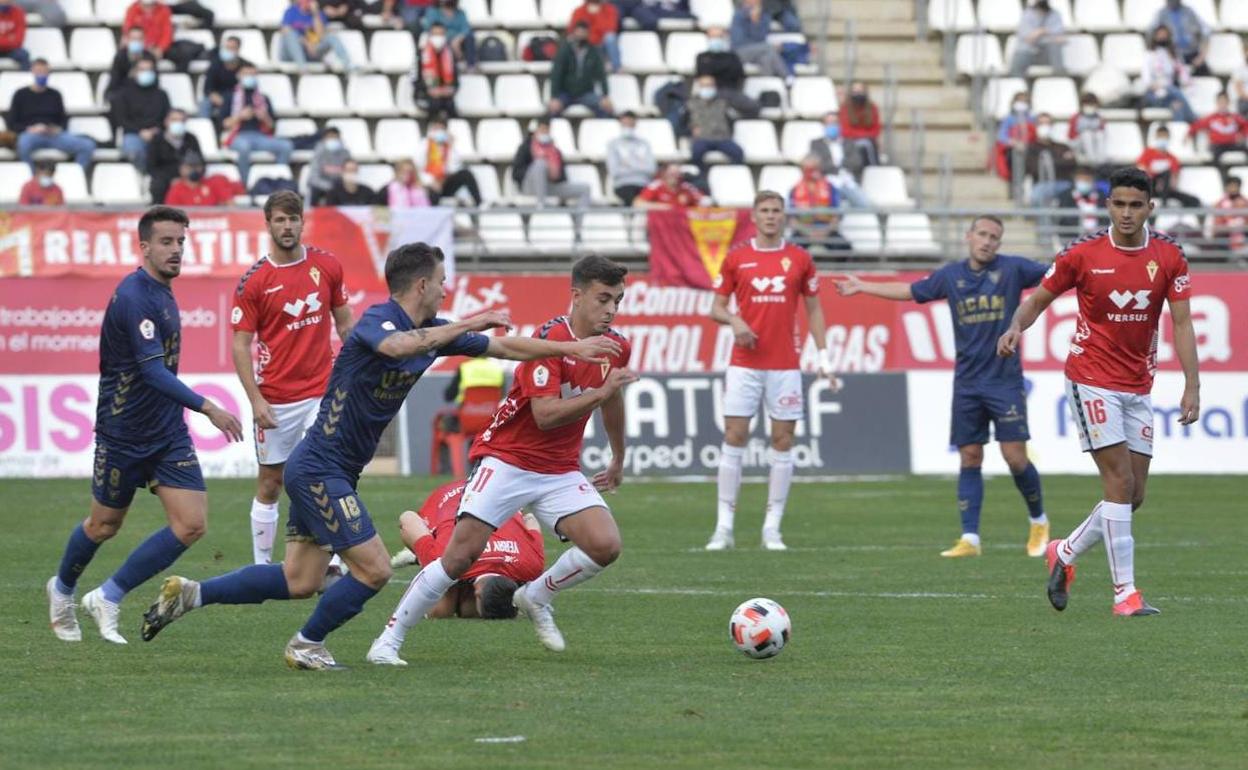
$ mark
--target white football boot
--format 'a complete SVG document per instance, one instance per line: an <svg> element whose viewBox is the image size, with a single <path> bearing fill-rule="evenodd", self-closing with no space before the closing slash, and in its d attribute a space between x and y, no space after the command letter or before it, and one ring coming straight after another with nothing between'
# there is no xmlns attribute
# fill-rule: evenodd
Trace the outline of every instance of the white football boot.
<svg viewBox="0 0 1248 770"><path fill-rule="evenodd" d="M83 596L81 603L82 607L98 625L101 636L107 641L117 644L128 644L127 640L119 634L118 627L120 610L118 605L109 601L104 597L99 587Z"/></svg>
<svg viewBox="0 0 1248 770"><path fill-rule="evenodd" d="M513 594L513 605L533 622L534 628L540 642L548 649L555 652L561 652L565 650L566 646L564 639L553 618L553 609L548 605L540 605L533 602L527 597L527 593L522 587Z"/></svg>
<svg viewBox="0 0 1248 770"><path fill-rule="evenodd" d="M416 555L408 548L402 548L394 553L391 558L390 563L393 569L417 565L417 560Z"/></svg>
<svg viewBox="0 0 1248 770"><path fill-rule="evenodd" d="M782 551L787 550L787 545L783 542L779 529L763 528L761 539L763 548L770 551Z"/></svg>
<svg viewBox="0 0 1248 770"><path fill-rule="evenodd" d="M323 642L303 641L297 634L291 638L285 649L284 654L285 661L290 668L298 670L343 670L347 668L337 663Z"/></svg>
<svg viewBox="0 0 1248 770"><path fill-rule="evenodd" d="M399 646L384 632L372 644L366 656L367 661L376 665L407 666L407 662L399 657Z"/></svg>
<svg viewBox="0 0 1248 770"><path fill-rule="evenodd" d="M732 530L727 529L717 528L704 548L706 551L720 551L732 549L735 545L734 538Z"/></svg>
<svg viewBox="0 0 1248 770"><path fill-rule="evenodd" d="M82 637L81 630L76 615L73 595L65 596L56 589L56 576L52 576L46 584L46 591L49 602L50 625L57 638L66 641L81 641Z"/></svg>

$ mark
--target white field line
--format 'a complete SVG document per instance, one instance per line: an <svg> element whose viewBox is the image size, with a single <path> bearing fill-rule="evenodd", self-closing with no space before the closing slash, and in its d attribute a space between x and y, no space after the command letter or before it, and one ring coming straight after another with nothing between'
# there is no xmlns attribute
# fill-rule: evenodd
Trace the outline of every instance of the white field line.
<svg viewBox="0 0 1248 770"><path fill-rule="evenodd" d="M926 550L936 551L941 550L946 546L930 544L923 545L909 544L871 545L855 545L799 547L790 546L784 553L876 552ZM1217 547L1207 543L1191 541L1182 541L1173 543L1136 543L1134 548L1143 549L1194 548ZM1022 544L997 543L981 545L984 550L1002 550L1019 551L1023 550ZM714 558L725 552L708 552L702 547L679 549L679 553L709 553ZM647 553L673 552L672 549L629 549L626 541L624 549ZM735 550L758 550L747 545Z"/></svg>
<svg viewBox="0 0 1248 770"><path fill-rule="evenodd" d="M1043 589L1035 593L991 594L971 592L882 592L860 591L818 591L786 590L775 593L782 597L925 600L1028 600L1043 599ZM579 589L589 593L602 593L632 595L685 596L712 596L741 597L746 593L739 590L719 589L631 587L590 587ZM1159 602L1204 603L1217 604L1248 604L1247 597L1209 597L1149 596Z"/></svg>

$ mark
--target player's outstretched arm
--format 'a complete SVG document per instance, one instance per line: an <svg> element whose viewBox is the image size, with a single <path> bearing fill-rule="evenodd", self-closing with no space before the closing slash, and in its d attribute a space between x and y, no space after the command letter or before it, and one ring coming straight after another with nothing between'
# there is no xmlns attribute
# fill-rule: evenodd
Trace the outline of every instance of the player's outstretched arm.
<svg viewBox="0 0 1248 770"><path fill-rule="evenodd" d="M713 301L710 317L717 323L730 326L733 330L736 343L747 349L752 349L757 341L757 336L741 316L730 312L728 303L729 299L727 295L716 294Z"/></svg>
<svg viewBox="0 0 1248 770"><path fill-rule="evenodd" d="M1170 305L1175 350L1183 370L1185 378L1185 385L1180 404L1180 423L1186 425L1196 421L1200 413L1200 389L1196 338L1191 316L1190 300L1169 300Z"/></svg>
<svg viewBox="0 0 1248 770"><path fill-rule="evenodd" d="M530 409L537 427L542 430L550 430L574 422L610 400L626 385L639 379L635 373L628 369L613 369L608 375L602 387L589 389L571 398L563 398L556 396L531 398ZM622 433L619 455L622 462L623 453Z"/></svg>
<svg viewBox="0 0 1248 770"><path fill-rule="evenodd" d="M617 390L614 395L605 401L601 408L604 426L612 452L612 457L606 468L594 475L591 481L599 491L613 491L620 486L623 480L623 461L625 453L625 406L621 391Z"/></svg>
<svg viewBox="0 0 1248 770"><path fill-rule="evenodd" d="M561 356L565 355L592 363L608 363L611 357L619 355L622 349L617 341L604 336L595 336L582 340L563 342L521 337L491 337L486 353L487 356L519 361L534 360Z"/></svg>
<svg viewBox="0 0 1248 770"><path fill-rule="evenodd" d="M1031 326L1057 296L1042 286L1035 290L1018 308L1007 331L998 339L997 351L999 356L1008 357L1015 353L1023 332Z"/></svg>
<svg viewBox="0 0 1248 770"><path fill-rule="evenodd" d="M853 296L860 293L892 300L905 301L913 299L911 284L903 282L867 282L854 275L849 275L843 280L835 282L838 293L842 296Z"/></svg>
<svg viewBox="0 0 1248 770"><path fill-rule="evenodd" d="M235 330L232 340L232 357L235 369L252 408L253 420L258 427L264 429L273 429L277 427L276 413L260 392L255 377L251 350L254 332Z"/></svg>
<svg viewBox="0 0 1248 770"><path fill-rule="evenodd" d="M401 359L426 354L446 346L463 334L470 332L481 332L494 328L511 328L511 320L506 312L490 311L464 320L431 327L423 327L401 332L397 331L384 338L376 347L377 352L392 358Z"/></svg>

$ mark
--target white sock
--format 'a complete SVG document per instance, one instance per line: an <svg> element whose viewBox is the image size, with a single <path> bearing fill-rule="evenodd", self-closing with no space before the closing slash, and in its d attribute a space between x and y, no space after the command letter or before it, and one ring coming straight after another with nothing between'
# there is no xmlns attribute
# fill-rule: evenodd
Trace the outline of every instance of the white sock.
<svg viewBox="0 0 1248 770"><path fill-rule="evenodd" d="M1029 519L1030 523L1036 525L1043 525L1049 523L1046 513L1042 513L1037 517Z"/></svg>
<svg viewBox="0 0 1248 770"><path fill-rule="evenodd" d="M556 593L569 589L586 581L601 573L606 568L599 565L580 549L574 546L563 553L550 568L545 571L538 579L528 584L524 589L527 593L528 598L536 604L547 605L551 603Z"/></svg>
<svg viewBox="0 0 1248 770"><path fill-rule="evenodd" d="M764 522L764 529L779 531L791 485L794 467L792 454L791 450L781 451L770 449L770 466L768 500Z"/></svg>
<svg viewBox="0 0 1248 770"><path fill-rule="evenodd" d="M278 503L263 503L257 499L253 499L250 516L252 524L253 562L257 564L265 564L271 562L279 515Z"/></svg>
<svg viewBox="0 0 1248 770"><path fill-rule="evenodd" d="M980 536L976 533L962 533L961 539L968 542L973 545L978 547L980 544Z"/></svg>
<svg viewBox="0 0 1248 770"><path fill-rule="evenodd" d="M731 532L733 528L735 507L741 482L741 465L745 451L745 447L736 447L723 443L721 447L721 459L717 474L718 486L717 529Z"/></svg>
<svg viewBox="0 0 1248 770"><path fill-rule="evenodd" d="M454 579L448 576L439 558L424 567L410 583L389 621L386 630L382 633L397 645L401 645L404 641L407 630L420 621L438 602L454 583Z"/></svg>
<svg viewBox="0 0 1248 770"><path fill-rule="evenodd" d="M1059 561L1068 565L1074 563L1077 557L1091 548L1102 540L1102 521L1101 512L1105 502L1101 500L1086 519L1066 538L1059 545L1057 552Z"/></svg>
<svg viewBox="0 0 1248 770"><path fill-rule="evenodd" d="M1107 549L1111 578L1114 584L1115 602L1122 601L1135 591L1133 561L1133 537L1131 532L1132 506L1128 503L1115 503L1103 502L1101 506L1102 530Z"/></svg>

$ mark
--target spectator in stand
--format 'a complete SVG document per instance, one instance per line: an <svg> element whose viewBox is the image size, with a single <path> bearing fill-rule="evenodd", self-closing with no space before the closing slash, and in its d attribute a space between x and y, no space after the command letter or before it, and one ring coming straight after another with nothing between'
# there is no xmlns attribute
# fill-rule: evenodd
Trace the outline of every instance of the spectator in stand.
<svg viewBox="0 0 1248 770"><path fill-rule="evenodd" d="M322 132L321 139L314 148L313 156L310 162L308 180L310 205L315 206L320 204L342 174L344 163L352 157L342 140L340 130L330 125Z"/></svg>
<svg viewBox="0 0 1248 770"><path fill-rule="evenodd" d="M1163 26L1154 30L1141 74L1140 84L1143 90L1143 99L1146 106L1170 108L1175 118L1191 123L1197 118L1182 90L1190 81L1190 73L1186 64L1178 57L1169 28Z"/></svg>
<svg viewBox="0 0 1248 770"><path fill-rule="evenodd" d="M1026 149L1035 139L1034 119L1030 112L1030 97L1027 91L1020 91L1015 95L1010 112L999 124L996 145L996 170L1001 178L1011 181L1022 169L1022 163Z"/></svg>
<svg viewBox="0 0 1248 770"><path fill-rule="evenodd" d="M760 105L756 100L744 94L745 73L743 64L738 54L731 50L727 32L723 27L711 27L706 31L707 39L707 49L695 58L695 77L709 75L714 78L718 90L741 117L756 117L760 111Z"/></svg>
<svg viewBox="0 0 1248 770"><path fill-rule="evenodd" d="M395 28L407 27L415 32L420 29L420 23L424 14L434 5L434 0L382 0L381 17L383 22Z"/></svg>
<svg viewBox="0 0 1248 770"><path fill-rule="evenodd" d="M1060 196L1071 188L1077 163L1074 151L1067 145L1057 141L1057 127L1049 113L1042 113L1036 118L1035 129L1036 139L1028 146L1025 161L1026 174L1033 180L1031 206L1036 207L1053 205Z"/></svg>
<svg viewBox="0 0 1248 770"><path fill-rule="evenodd" d="M128 39L130 30L136 28L142 29L145 49L157 59L162 58L172 43L173 39L172 8L156 0L135 0L127 9L123 22L122 35Z"/></svg>
<svg viewBox="0 0 1248 770"><path fill-rule="evenodd" d="M569 181L566 174L566 168L562 154L554 143L550 131L550 120L544 117L536 120L534 130L522 142L514 156L510 171L513 181L517 183L523 193L537 198L539 207L545 206L548 197L555 197L562 200L575 199L578 209L589 206L591 190L587 184Z"/></svg>
<svg viewBox="0 0 1248 770"><path fill-rule="evenodd" d="M387 187L387 198L389 209L398 210L429 207L430 203L427 193L421 184L414 164L408 160L401 160L396 165L394 180Z"/></svg>
<svg viewBox="0 0 1248 770"><path fill-rule="evenodd" d="M436 202L443 197L454 197L461 189L467 191L476 207L481 205L482 198L476 178L469 169L464 166L461 155L454 146L453 138L448 131L445 117L437 116L430 121L426 136L416 145L415 156L421 182L427 190L432 201Z"/></svg>
<svg viewBox="0 0 1248 770"><path fill-rule="evenodd" d="M310 61L323 61L324 57L332 51L342 69L348 71L353 68L348 52L338 35L327 29L328 19L320 9L316 0L292 0L281 21L279 54L281 60L298 64L306 64Z"/></svg>
<svg viewBox="0 0 1248 770"><path fill-rule="evenodd" d="M560 47L553 60L550 75L550 94L549 113L557 116L572 105L580 105L588 108L598 117L609 117L613 112L607 93L606 69L601 53L589 43L589 24L583 21L575 23L569 37Z"/></svg>
<svg viewBox="0 0 1248 770"><path fill-rule="evenodd" d="M692 139L691 156L692 162L698 166L701 173L705 174L705 154L711 151L718 151L728 156L732 163L741 164L744 159L743 149L733 139L732 125L727 100L718 93L713 76L705 75L696 79L696 88L688 103L690 131Z"/></svg>
<svg viewBox="0 0 1248 770"><path fill-rule="evenodd" d="M665 163L661 168L658 175L644 187L632 202L633 207L639 209L657 209L688 208L711 205L711 199L699 188L685 179L679 163Z"/></svg>
<svg viewBox="0 0 1248 770"><path fill-rule="evenodd" d="M425 13L421 23L424 30L429 33L435 24L443 26L443 33L448 39L457 61L462 61L469 70L475 70L477 65L475 38L465 12L458 8L458 0L438 0L437 4Z"/></svg>
<svg viewBox="0 0 1248 770"><path fill-rule="evenodd" d="M1215 112L1191 124L1188 136L1194 141L1194 137L1201 132L1208 132L1210 147L1215 163L1220 165L1222 156L1228 152L1245 152L1245 140L1248 136L1248 119L1230 110L1228 94L1222 93L1217 96Z"/></svg>
<svg viewBox="0 0 1248 770"><path fill-rule="evenodd" d="M1240 115L1248 118L1248 62L1238 68L1232 73L1228 85L1227 92L1234 94L1237 105L1237 110Z"/></svg>
<svg viewBox="0 0 1248 770"><path fill-rule="evenodd" d="M68 118L61 95L58 91L47 86L50 69L48 62L42 58L34 60L31 68L34 79L32 85L17 90L12 97L7 118L8 128L18 135L16 145L19 159L33 166L33 153L42 149L55 149L71 155L85 171L89 167L95 147L94 141L87 137L66 132Z"/></svg>
<svg viewBox="0 0 1248 770"><path fill-rule="evenodd" d="M882 128L878 108L869 97L865 83L858 81L851 83L848 102L842 106L840 112L841 134L845 147L847 159L846 165L857 180L861 179L862 169L871 165L878 165L878 141Z"/></svg>
<svg viewBox="0 0 1248 770"><path fill-rule="evenodd" d="M1071 142L1080 163L1098 168L1108 163L1108 153L1106 123L1100 112L1099 99L1093 93L1084 93L1081 98L1081 110L1070 118L1067 131L1067 139Z"/></svg>
<svg viewBox="0 0 1248 770"><path fill-rule="evenodd" d="M119 47L113 59L110 69L108 85L104 93L106 101L111 102L115 96L129 80L138 61L145 57L153 57L153 53L146 50L145 43L145 33L142 27L136 26L130 28L123 36L124 44Z"/></svg>
<svg viewBox="0 0 1248 770"><path fill-rule="evenodd" d="M1108 224L1108 218L1104 196L1097 186L1095 174L1092 168L1084 166L1076 169L1073 186L1059 196L1057 207L1063 209L1076 209L1079 216L1064 218L1059 222L1061 238L1068 240L1097 231Z"/></svg>
<svg viewBox="0 0 1248 770"><path fill-rule="evenodd" d="M1213 218L1213 237L1220 242L1224 242L1229 250L1243 254L1248 244L1248 218L1242 213L1230 215L1220 215ZM1248 199L1241 194L1241 178L1229 175L1224 182L1224 197L1215 204L1214 208L1218 210L1238 210L1242 212L1248 209Z"/></svg>
<svg viewBox="0 0 1248 770"><path fill-rule="evenodd" d="M224 195L221 188L210 183L204 177L204 165L201 157L195 154L189 154L181 164L179 177L172 182L165 198L166 205L181 207L195 207L228 205L232 202L231 198Z"/></svg>
<svg viewBox="0 0 1248 770"><path fill-rule="evenodd" d="M0 0L0 59L11 59L24 71L28 71L30 67L30 55L24 47L26 32L26 12L12 0Z"/></svg>
<svg viewBox="0 0 1248 770"><path fill-rule="evenodd" d="M65 27L67 23L67 16L60 4L59 0L17 0L17 4L28 14L35 13L39 14L43 21L43 26L61 28Z"/></svg>
<svg viewBox="0 0 1248 770"><path fill-rule="evenodd" d="M418 74L414 81L414 100L426 113L457 115L454 96L458 86L458 76L454 50L448 43L445 27L440 23L434 23L429 29L425 37L425 42L420 50Z"/></svg>
<svg viewBox="0 0 1248 770"><path fill-rule="evenodd" d="M114 96L111 106L114 122L123 132L121 147L123 156L137 167L141 173L147 174L147 159L149 143L159 134L171 109L169 97L158 85L155 59L148 55L136 62L132 75Z"/></svg>
<svg viewBox="0 0 1248 770"><path fill-rule="evenodd" d="M762 75L781 77L791 80L787 67L776 46L767 41L770 30L770 18L763 13L762 0L744 0L734 15L731 26L731 48L743 62L757 65Z"/></svg>
<svg viewBox="0 0 1248 770"><path fill-rule="evenodd" d="M18 206L61 206L65 203L63 191L55 182L54 178L55 170L55 164L48 161L40 161L35 164L33 177L24 184L19 193Z"/></svg>
<svg viewBox="0 0 1248 770"><path fill-rule="evenodd" d="M148 147L147 161L151 184L150 189L153 202L164 202L170 184L180 173L180 167L187 158L191 156L202 159L203 153L197 138L187 130L186 113L177 109L173 109L168 112L163 131L152 139Z"/></svg>
<svg viewBox="0 0 1248 770"><path fill-rule="evenodd" d="M812 154L807 156L801 161L802 177L789 193L788 201L789 210L795 212L816 209L835 209L840 207L840 196L836 187L824 174L818 157ZM803 214L792 217L791 224L794 243L807 249L817 245L832 250L850 250L853 246L838 232L840 215L825 213Z"/></svg>
<svg viewBox="0 0 1248 770"><path fill-rule="evenodd" d="M764 14L769 18L779 23L785 32L794 33L802 33L801 22L792 0L763 0Z"/></svg>
<svg viewBox="0 0 1248 770"><path fill-rule="evenodd" d="M631 205L643 188L651 182L657 170L657 164L650 144L636 133L636 115L631 112L624 112L620 117L620 135L608 144L606 164L615 194L627 206Z"/></svg>
<svg viewBox="0 0 1248 770"><path fill-rule="evenodd" d="M237 153L240 176L245 186L249 175L251 153L257 151L274 153L278 163L289 163L294 147L291 139L274 136L274 120L271 102L259 89L256 65L247 62L238 69L239 83L230 96L223 125L227 133L223 144Z"/></svg>
<svg viewBox="0 0 1248 770"><path fill-rule="evenodd" d="M325 200L325 205L336 206L368 206L381 204L378 193L360 182L359 165L357 161L350 159L343 163L342 173L330 190Z"/></svg>
<svg viewBox="0 0 1248 770"><path fill-rule="evenodd" d="M692 19L688 0L613 0L619 8L620 19L633 18L643 30L654 31L658 29L658 24L661 19Z"/></svg>
<svg viewBox="0 0 1248 770"><path fill-rule="evenodd" d="M1043 62L1058 72L1063 72L1062 46L1065 40L1064 24L1061 14L1051 8L1048 0L1037 0L1022 12L1016 37L1016 45L1010 66L1010 76L1024 77L1029 66Z"/></svg>
<svg viewBox="0 0 1248 770"><path fill-rule="evenodd" d="M1175 51L1190 68L1194 76L1207 76L1211 74L1206 62L1210 33L1210 28L1191 7L1186 5L1180 0L1167 0L1166 7L1159 10L1149 30L1149 34L1154 34L1161 26L1166 28L1175 44Z"/></svg>
<svg viewBox="0 0 1248 770"><path fill-rule="evenodd" d="M567 29L569 36L574 32L576 25L583 22L589 26L589 43L595 47L605 56L611 71L620 71L621 61L617 34L620 26L619 12L615 4L602 0L589 0L573 11Z"/></svg>
<svg viewBox="0 0 1248 770"><path fill-rule="evenodd" d="M1167 127L1163 125L1156 130L1152 146L1145 149L1136 162L1136 166L1147 173L1153 182L1153 198L1161 201L1176 200L1183 208L1200 208L1200 201L1196 197L1176 190L1182 166L1179 161L1169 150L1170 133Z"/></svg>
<svg viewBox="0 0 1248 770"><path fill-rule="evenodd" d="M240 67L247 62L240 56L241 38L232 35L225 38L212 55L203 86L204 97L200 105L200 117L211 117L219 130L228 113L232 95L238 84L238 75Z"/></svg>
<svg viewBox="0 0 1248 770"><path fill-rule="evenodd" d="M824 133L822 137L811 140L808 153L817 158L824 176L836 186L838 191L851 207L870 208L871 204L852 175L844 166L845 153L841 135L840 117L838 111L830 111L823 117Z"/></svg>
<svg viewBox="0 0 1248 770"><path fill-rule="evenodd" d="M365 27L363 21L363 16L368 10L367 5L360 0L321 0L321 9L330 23L337 22L350 29L363 31Z"/></svg>

